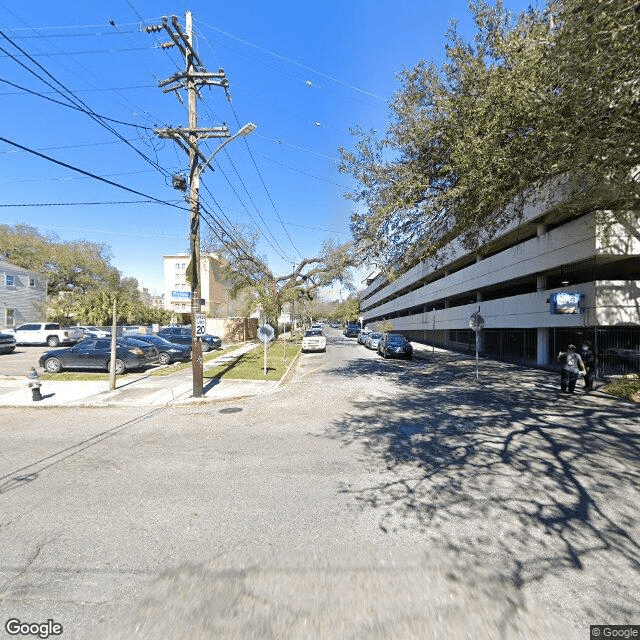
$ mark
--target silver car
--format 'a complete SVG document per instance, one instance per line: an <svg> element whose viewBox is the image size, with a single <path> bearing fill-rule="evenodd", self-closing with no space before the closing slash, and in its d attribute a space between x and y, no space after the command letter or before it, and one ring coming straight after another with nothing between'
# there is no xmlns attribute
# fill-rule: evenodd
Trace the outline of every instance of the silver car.
<svg viewBox="0 0 640 640"><path fill-rule="evenodd" d="M368 348L373 350L377 350L379 341L383 336L383 334L378 332L371 332L367 337L364 344Z"/></svg>

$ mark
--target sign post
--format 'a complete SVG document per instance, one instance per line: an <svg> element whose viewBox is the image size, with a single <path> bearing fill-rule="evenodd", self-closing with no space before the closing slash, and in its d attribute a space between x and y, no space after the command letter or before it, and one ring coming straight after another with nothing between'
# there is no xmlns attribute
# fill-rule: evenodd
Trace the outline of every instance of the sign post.
<svg viewBox="0 0 640 640"><path fill-rule="evenodd" d="M471 315L469 322L469 327L474 330L475 334L476 362L476 379L479 380L479 357L478 353L479 339L479 333L484 327L485 322L483 317L480 314L480 307L478 307L478 311Z"/></svg>
<svg viewBox="0 0 640 640"><path fill-rule="evenodd" d="M273 338L275 333L273 328L268 324L264 324L259 326L257 332L258 337L264 344L264 375L267 376L267 345Z"/></svg>

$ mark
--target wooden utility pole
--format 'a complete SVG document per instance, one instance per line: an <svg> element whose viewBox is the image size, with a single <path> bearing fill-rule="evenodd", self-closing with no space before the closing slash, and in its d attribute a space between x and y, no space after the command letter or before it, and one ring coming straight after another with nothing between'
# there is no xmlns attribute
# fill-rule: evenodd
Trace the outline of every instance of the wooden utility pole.
<svg viewBox="0 0 640 640"><path fill-rule="evenodd" d="M177 46L185 58L185 71L177 73L158 84L165 93L182 90L186 90L188 99L188 127L155 129L157 136L174 140L189 156L189 189L188 200L190 208L190 260L188 272L190 277L191 293L192 363L193 385L193 397L203 396L203 364L201 340L196 334L196 316L201 310L199 186L200 175L215 154L208 158L199 149L199 140L211 138L231 138L227 126L208 128L197 128L197 102L200 87L207 85L221 86L226 90L228 83L223 68L214 73L207 72L192 45L192 12L185 12L185 31L180 27L177 16L172 16L171 26L166 16L162 18L162 25L147 27L148 33L165 29L172 41L161 46L166 47ZM177 188L184 189L179 180L174 182Z"/></svg>

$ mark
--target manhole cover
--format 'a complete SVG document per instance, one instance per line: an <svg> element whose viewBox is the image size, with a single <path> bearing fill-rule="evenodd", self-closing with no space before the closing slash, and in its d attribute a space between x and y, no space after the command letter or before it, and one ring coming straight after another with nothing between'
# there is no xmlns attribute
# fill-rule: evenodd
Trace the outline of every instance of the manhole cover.
<svg viewBox="0 0 640 640"><path fill-rule="evenodd" d="M243 409L239 407L228 407L220 410L219 409L219 413L224 414L230 414L234 413L241 412Z"/></svg>

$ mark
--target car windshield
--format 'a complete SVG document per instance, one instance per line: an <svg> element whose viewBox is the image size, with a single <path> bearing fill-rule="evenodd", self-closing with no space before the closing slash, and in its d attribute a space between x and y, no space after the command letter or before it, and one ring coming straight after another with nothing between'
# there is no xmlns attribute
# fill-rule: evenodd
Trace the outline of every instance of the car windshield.
<svg viewBox="0 0 640 640"><path fill-rule="evenodd" d="M387 342L392 343L402 344L406 341L404 337L400 335L389 335L387 338Z"/></svg>
<svg viewBox="0 0 640 640"><path fill-rule="evenodd" d="M316 336L321 335L321 331L319 330L307 330L304 335L305 337Z"/></svg>
<svg viewBox="0 0 640 640"><path fill-rule="evenodd" d="M382 336L382 334L380 333L373 333L368 336L372 339L380 339Z"/></svg>

